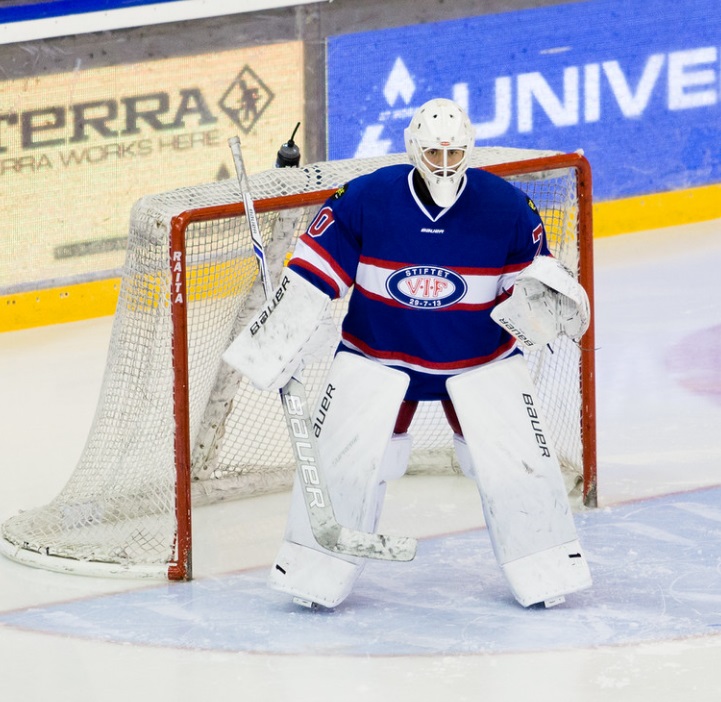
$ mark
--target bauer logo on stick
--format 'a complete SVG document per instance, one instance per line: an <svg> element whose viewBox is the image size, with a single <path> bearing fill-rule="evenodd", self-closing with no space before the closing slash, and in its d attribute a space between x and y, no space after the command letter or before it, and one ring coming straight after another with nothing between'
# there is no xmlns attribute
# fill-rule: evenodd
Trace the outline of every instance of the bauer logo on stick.
<svg viewBox="0 0 721 702"><path fill-rule="evenodd" d="M250 334L253 336L260 331L283 298L287 287L290 283L289 277L285 274L279 286L275 291L274 295L269 300L259 316L250 326Z"/></svg>

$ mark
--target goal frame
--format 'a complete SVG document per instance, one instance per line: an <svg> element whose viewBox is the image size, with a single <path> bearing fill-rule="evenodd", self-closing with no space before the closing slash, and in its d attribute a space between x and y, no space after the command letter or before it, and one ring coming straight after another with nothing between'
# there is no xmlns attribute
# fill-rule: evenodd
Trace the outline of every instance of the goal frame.
<svg viewBox="0 0 721 702"><path fill-rule="evenodd" d="M64 489L48 504L20 512L0 524L0 554L19 563L58 572L90 576L190 580L193 576L192 507L290 488L295 470L279 403L220 361L221 352L263 303L255 259L246 236L245 209L235 182L224 180L150 195L138 201L131 212L129 244L101 393L86 446ZM596 419L592 196L591 166L582 154L480 146L474 150L472 165L504 177L532 196L544 218L552 252L571 267L590 297L592 323L579 343L565 337L527 357L561 460L564 481L574 508L597 507L596 470ZM383 166L407 162L403 153L388 156L320 162L296 169L273 169L250 176L256 212L268 227L267 254L275 278L308 220L345 181ZM460 474L450 443L451 431L435 403L424 403L409 430L419 442L408 469L408 474ZM328 368L320 361L307 366L306 387L316 393ZM334 303L334 317L341 318L345 302Z"/></svg>
<svg viewBox="0 0 721 702"><path fill-rule="evenodd" d="M232 204L204 207L184 211L171 219L169 240L171 273L173 290L170 299L174 370L173 409L175 428L174 444L176 477L176 560L168 564L167 577L171 580L192 580L192 521L188 322L185 235L191 223L245 216L245 206L241 201ZM575 170L578 199L578 257L579 281L589 295L593 310L594 279L593 270L592 181L590 164L582 153L570 153L484 166L483 169L502 177L570 169ZM597 507L597 451L596 436L595 345L594 319L592 315L589 327L580 343L581 440L583 448L582 503L589 508ZM320 205L336 191L332 189L256 200L254 204L257 213Z"/></svg>

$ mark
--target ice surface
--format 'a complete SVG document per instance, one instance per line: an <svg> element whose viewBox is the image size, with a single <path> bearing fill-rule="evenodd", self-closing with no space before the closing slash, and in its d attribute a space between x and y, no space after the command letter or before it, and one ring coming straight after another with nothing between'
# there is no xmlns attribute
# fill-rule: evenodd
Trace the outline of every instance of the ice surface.
<svg viewBox="0 0 721 702"><path fill-rule="evenodd" d="M721 697L721 368L721 221L596 241L596 302L599 438L599 508L576 516L594 578L594 588L568 597L559 607L523 609L512 600L491 554L474 487L465 478L408 477L391 486L382 531L421 537L419 556L411 564L370 563L348 601L334 612L305 610L266 588L263 579L283 531L287 494L197 510L194 516L196 580L190 583L121 582L48 573L0 559L0 691L3 699L136 699L301 700L530 700L703 701ZM69 476L90 427L103 369L110 319L0 335L0 423L2 427L0 519L53 498Z"/></svg>

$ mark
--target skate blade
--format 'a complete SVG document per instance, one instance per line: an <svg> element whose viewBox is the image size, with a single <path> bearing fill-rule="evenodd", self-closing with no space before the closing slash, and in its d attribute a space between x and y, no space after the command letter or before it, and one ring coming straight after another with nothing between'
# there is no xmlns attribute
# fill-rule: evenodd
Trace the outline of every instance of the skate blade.
<svg viewBox="0 0 721 702"><path fill-rule="evenodd" d="M293 603L301 606L311 610L315 610L318 609L319 605L313 601L309 600L299 597L293 597Z"/></svg>

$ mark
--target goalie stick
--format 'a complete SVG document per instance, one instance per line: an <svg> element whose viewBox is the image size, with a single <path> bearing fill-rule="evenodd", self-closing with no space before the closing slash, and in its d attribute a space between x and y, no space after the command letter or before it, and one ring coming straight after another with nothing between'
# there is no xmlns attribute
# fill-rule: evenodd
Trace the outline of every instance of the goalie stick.
<svg viewBox="0 0 721 702"><path fill-rule="evenodd" d="M417 541L410 537L396 537L353 530L343 526L336 520L331 501L320 463L304 386L298 378L292 377L280 391L283 409L296 463L296 467L303 489L306 507L312 532L319 545L329 551L352 556L385 560L410 561L415 557ZM239 137L233 136L228 141L233 157L254 251L257 260L265 294L268 299L274 294L263 242L243 160Z"/></svg>

